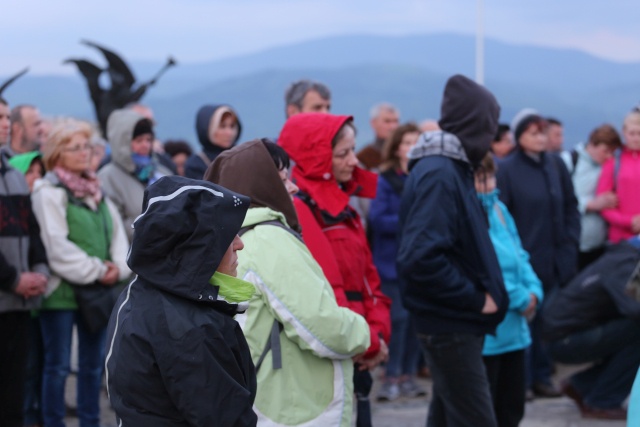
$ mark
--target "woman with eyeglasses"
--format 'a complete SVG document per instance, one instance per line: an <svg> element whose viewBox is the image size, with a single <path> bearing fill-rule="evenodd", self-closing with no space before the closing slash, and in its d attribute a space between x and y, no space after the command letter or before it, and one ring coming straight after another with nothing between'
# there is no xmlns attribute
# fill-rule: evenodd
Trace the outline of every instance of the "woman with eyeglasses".
<svg viewBox="0 0 640 427"><path fill-rule="evenodd" d="M103 368L106 325L95 331L81 314L73 286L92 285L112 286L128 277L130 273L125 257L129 246L118 210L102 193L98 179L90 169L92 128L86 123L75 121L65 121L52 130L43 159L48 173L35 183L32 198L34 212L41 228L41 237L48 255L51 272L40 313L44 352L44 368L42 388L42 406L44 425L57 427L64 426L65 408L65 383L70 370L71 341L73 326L77 325L79 356L79 369L77 377L77 411L82 427L99 426L99 398Z"/></svg>

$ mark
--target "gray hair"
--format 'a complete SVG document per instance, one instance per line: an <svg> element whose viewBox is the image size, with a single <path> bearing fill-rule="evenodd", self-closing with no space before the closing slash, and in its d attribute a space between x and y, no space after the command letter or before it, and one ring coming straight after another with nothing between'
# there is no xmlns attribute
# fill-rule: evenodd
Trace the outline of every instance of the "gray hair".
<svg viewBox="0 0 640 427"><path fill-rule="evenodd" d="M290 105L294 105L301 109L302 109L302 103L305 95L312 90L317 92L324 100L328 100L332 97L329 88L322 83L315 81L304 79L292 83L285 92L285 108Z"/></svg>
<svg viewBox="0 0 640 427"><path fill-rule="evenodd" d="M370 110L370 119L374 119L378 117L383 111L387 111L392 112L400 116L400 113L397 107L387 102L381 102L374 105Z"/></svg>

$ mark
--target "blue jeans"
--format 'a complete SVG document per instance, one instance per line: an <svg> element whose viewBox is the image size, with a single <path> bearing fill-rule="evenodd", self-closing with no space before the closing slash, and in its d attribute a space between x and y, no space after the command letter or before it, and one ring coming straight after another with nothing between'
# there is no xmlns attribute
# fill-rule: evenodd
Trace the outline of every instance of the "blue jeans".
<svg viewBox="0 0 640 427"><path fill-rule="evenodd" d="M640 320L624 319L617 319L591 329L572 334L565 338L551 343L550 348L551 353L555 360L567 364L578 364L596 362L593 366L575 374L570 378L570 382L583 398L586 405L591 407L604 409L619 408L630 392L640 361Z"/></svg>
<svg viewBox="0 0 640 427"><path fill-rule="evenodd" d="M392 328L391 339L389 343L389 359L385 366L385 376L388 378L397 378L403 375L411 376L415 376L420 355L420 349L414 324L410 314L402 304L400 283L396 282L382 282L381 289L392 301L390 313Z"/></svg>
<svg viewBox="0 0 640 427"><path fill-rule="evenodd" d="M106 328L96 333L90 333L78 312L74 310L43 310L40 314L44 351L44 368L42 390L42 408L44 423L46 427L64 427L65 405L65 384L70 371L70 359L73 324L77 324L79 365L77 379L77 412L81 427L99 427L99 399L104 363L104 349L106 333Z"/></svg>
<svg viewBox="0 0 640 427"><path fill-rule="evenodd" d="M427 421L427 427L497 427L496 419L490 392L490 387L482 356L484 336L470 334L452 333L436 335L418 335L427 363L430 368L433 381L433 394Z"/></svg>

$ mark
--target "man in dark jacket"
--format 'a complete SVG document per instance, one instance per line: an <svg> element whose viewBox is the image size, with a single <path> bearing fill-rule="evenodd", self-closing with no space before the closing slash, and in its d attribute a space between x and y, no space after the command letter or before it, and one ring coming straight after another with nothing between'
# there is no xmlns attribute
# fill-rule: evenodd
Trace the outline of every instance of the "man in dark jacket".
<svg viewBox="0 0 640 427"><path fill-rule="evenodd" d="M427 426L497 426L482 356L484 334L493 333L504 316L509 303L499 265L488 232L488 222L475 193L473 170L488 151L498 126L499 106L492 93L463 76L455 75L447 82L441 107L440 131L424 133L410 153L410 174L405 185L400 211L401 238L397 261L400 275L407 285L402 301L414 316L420 340L434 381L433 395Z"/></svg>
<svg viewBox="0 0 640 427"><path fill-rule="evenodd" d="M626 242L608 247L604 255L584 270L564 288L557 290L548 301L543 322L543 337L550 342L549 348L551 356L559 362L567 364L590 364L590 366L573 375L564 382L562 388L565 394L576 401L583 416L589 418L626 419L626 410L621 406L629 394L640 362L640 309L639 294L631 295L633 280L638 291L640 249Z"/></svg>
<svg viewBox="0 0 640 427"><path fill-rule="evenodd" d="M146 189L143 204L143 212L134 223L135 233L127 263L137 276L121 295L113 311L108 328L106 367L106 376L110 400L121 426L150 427L214 426L219 427L256 426L257 417L252 408L257 387L254 367L249 349L240 327L233 317L236 313L244 311L254 290L252 285L236 278L237 252L244 246L237 235L249 205L249 199L211 183L179 177L164 177Z"/></svg>
<svg viewBox="0 0 640 427"><path fill-rule="evenodd" d="M40 229L32 211L28 185L23 175L9 164L7 157L4 152L0 154L0 390L0 424L9 427L21 427L23 423L23 399L25 392L26 371L29 348L29 331L30 311L39 307L40 297L45 291L49 272L45 250L40 237Z"/></svg>

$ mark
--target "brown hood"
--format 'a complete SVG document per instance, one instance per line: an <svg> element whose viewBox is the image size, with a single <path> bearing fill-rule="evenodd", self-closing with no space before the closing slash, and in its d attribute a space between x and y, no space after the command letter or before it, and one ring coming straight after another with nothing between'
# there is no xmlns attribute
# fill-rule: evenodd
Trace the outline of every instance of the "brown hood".
<svg viewBox="0 0 640 427"><path fill-rule="evenodd" d="M238 145L221 153L209 167L205 174L204 179L227 188L233 191L251 197L250 207L266 207L283 214L289 226L296 231L300 231L299 223L292 200L279 176L278 170L272 158L261 140L255 140Z"/></svg>

